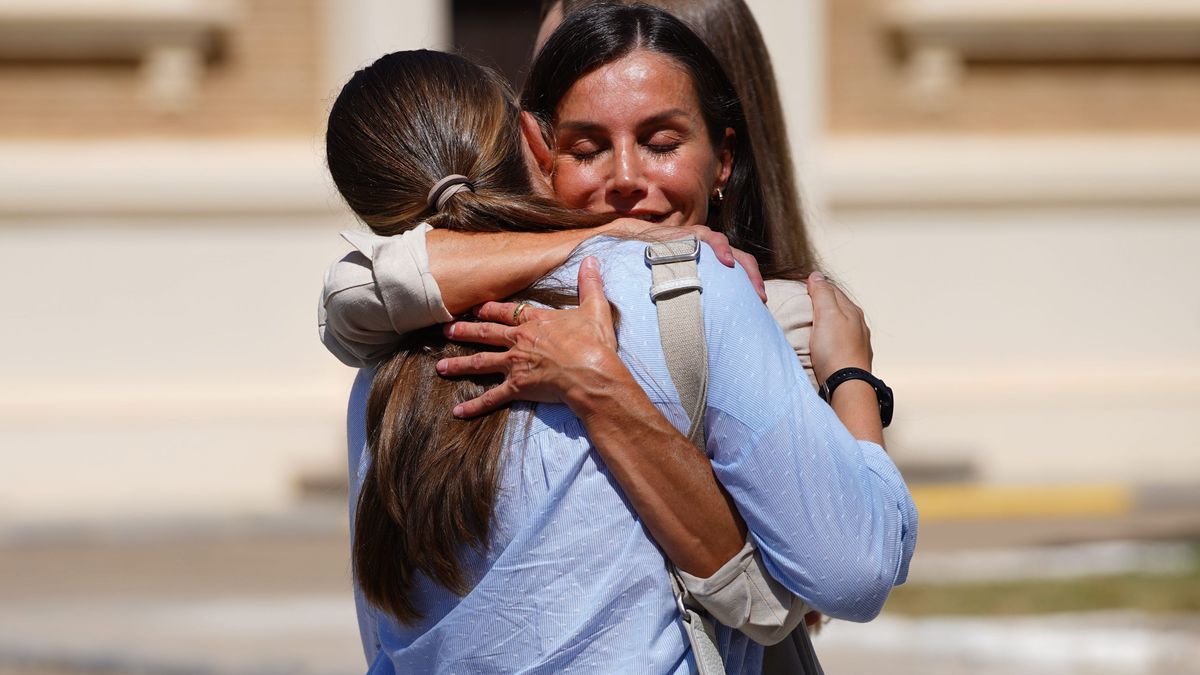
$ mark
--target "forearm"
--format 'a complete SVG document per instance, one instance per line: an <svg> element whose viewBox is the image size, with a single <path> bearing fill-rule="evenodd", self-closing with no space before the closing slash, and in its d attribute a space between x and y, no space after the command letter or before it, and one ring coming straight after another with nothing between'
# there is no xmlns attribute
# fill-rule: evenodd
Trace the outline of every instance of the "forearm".
<svg viewBox="0 0 1200 675"><path fill-rule="evenodd" d="M831 406L839 419L856 440L869 441L884 447L883 429L880 416L878 400L874 389L866 382L859 380L851 380L840 385L834 393Z"/></svg>
<svg viewBox="0 0 1200 675"><path fill-rule="evenodd" d="M592 440L606 465L657 542L671 561L682 570L697 577L708 577L738 553L744 546L746 529L731 500L717 481L708 458L667 421L622 366L605 381L594 382L572 396L568 402L584 423Z"/></svg>
<svg viewBox="0 0 1200 675"><path fill-rule="evenodd" d="M599 233L600 227L552 232L499 232L467 233L433 229L426 234L426 242L431 272L439 287L444 305L451 314L460 314L483 302L506 298L527 287L566 261L574 249L586 239Z"/></svg>

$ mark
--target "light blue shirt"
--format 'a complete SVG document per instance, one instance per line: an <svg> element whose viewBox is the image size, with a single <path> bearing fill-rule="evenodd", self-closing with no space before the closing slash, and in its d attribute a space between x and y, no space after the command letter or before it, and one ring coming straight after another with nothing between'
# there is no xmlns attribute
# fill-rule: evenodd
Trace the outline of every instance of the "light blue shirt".
<svg viewBox="0 0 1200 675"><path fill-rule="evenodd" d="M364 643L372 673L693 673L695 668L672 594L663 557L590 442L581 423L565 406L544 404L519 408L510 418L490 550L464 562L476 584L464 598L426 581L418 586L417 601L427 614L416 626L405 626L357 598ZM813 607L834 618L865 622L877 615L892 586L904 582L916 539L917 515L909 493L894 464L877 444L855 440L814 392L792 349L740 269L725 268L705 246L699 264L710 370L706 422L707 449L717 477L733 497L772 575ZM618 336L621 357L657 407L680 429L687 425L664 362L642 243L601 239L588 247L600 258L607 297L620 309ZM374 371L365 368L354 383L348 415L352 505L369 459L364 451L365 399ZM729 673L761 673L762 648L738 632L719 625L718 640ZM555 277L573 287L578 261L561 268Z"/></svg>

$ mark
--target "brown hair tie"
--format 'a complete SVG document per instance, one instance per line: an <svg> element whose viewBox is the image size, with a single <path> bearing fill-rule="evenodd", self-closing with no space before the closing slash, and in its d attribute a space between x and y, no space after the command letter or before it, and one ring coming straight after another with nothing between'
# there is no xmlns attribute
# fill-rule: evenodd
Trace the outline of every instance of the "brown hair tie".
<svg viewBox="0 0 1200 675"><path fill-rule="evenodd" d="M466 176L455 174L445 176L434 184L427 196L427 203L435 212L440 210L448 199L459 192L465 190L474 191L474 186Z"/></svg>

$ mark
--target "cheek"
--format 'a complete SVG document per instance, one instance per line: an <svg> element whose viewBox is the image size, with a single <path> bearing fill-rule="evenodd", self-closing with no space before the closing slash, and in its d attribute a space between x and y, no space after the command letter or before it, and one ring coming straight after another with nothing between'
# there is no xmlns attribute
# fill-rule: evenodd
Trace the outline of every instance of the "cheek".
<svg viewBox="0 0 1200 675"><path fill-rule="evenodd" d="M567 206L576 208L588 206L595 196L603 194L604 180L598 171L590 166L586 166L567 161L560 161L556 163L552 186L559 199Z"/></svg>
<svg viewBox="0 0 1200 675"><path fill-rule="evenodd" d="M698 161L694 158L681 157L659 164L658 186L663 192L677 207L686 206L692 210L707 209L709 187L716 175L709 162Z"/></svg>

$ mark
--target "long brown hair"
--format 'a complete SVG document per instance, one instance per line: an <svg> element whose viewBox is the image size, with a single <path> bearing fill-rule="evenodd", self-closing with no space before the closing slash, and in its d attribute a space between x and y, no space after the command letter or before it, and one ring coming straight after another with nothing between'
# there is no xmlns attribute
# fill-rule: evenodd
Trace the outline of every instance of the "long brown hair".
<svg viewBox="0 0 1200 675"><path fill-rule="evenodd" d="M332 106L326 136L327 163L334 181L349 206L376 234L393 235L425 221L440 228L464 231L552 230L601 224L608 218L569 209L534 194L522 152L518 112L511 89L500 75L456 55L421 50L392 53L354 74ZM441 378L434 369L438 359L475 353L476 348L447 342L438 326L405 336L397 353L378 367L367 402L367 437L371 462L360 491L355 520L353 552L354 575L368 601L408 624L423 616L413 595L421 575L461 595L471 586L460 560L467 549L484 550L488 544L508 409L468 421L451 418L453 405L480 396L495 378ZM455 194L437 211L426 202L431 186L450 173L466 176L473 188ZM538 299L557 304L566 299L560 294L543 293Z"/></svg>
<svg viewBox="0 0 1200 675"><path fill-rule="evenodd" d="M761 198L765 224L763 241L748 242L755 250L767 252L758 258L766 278L799 278L816 269L817 260L808 235L790 151L784 115L770 56L755 18L744 0L641 0L646 4L662 8L680 19L700 37L716 56L730 79L743 106L754 113L746 116L747 142L738 142L738 149L753 148L755 167L763 188ZM543 0L542 19L560 1L565 15L602 0Z"/></svg>

